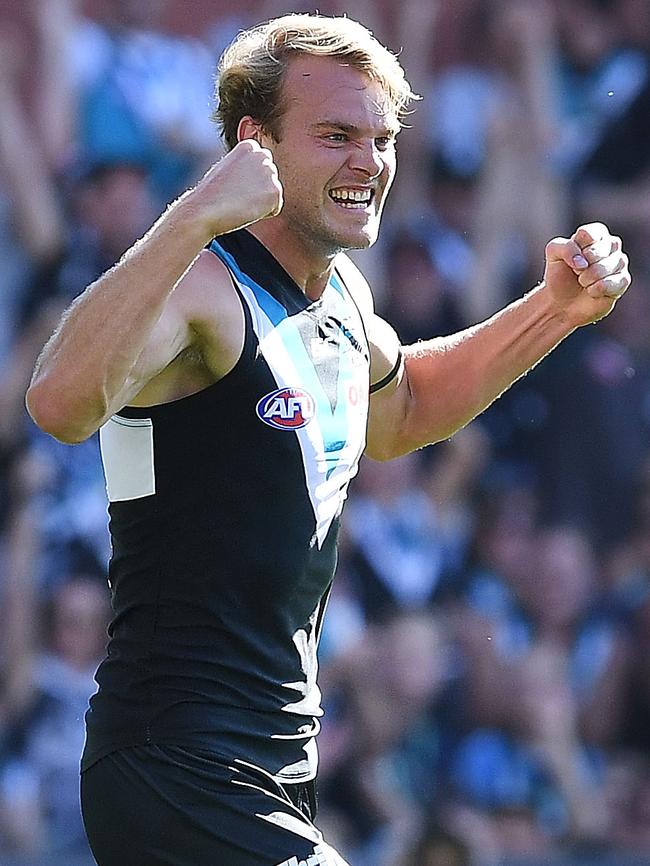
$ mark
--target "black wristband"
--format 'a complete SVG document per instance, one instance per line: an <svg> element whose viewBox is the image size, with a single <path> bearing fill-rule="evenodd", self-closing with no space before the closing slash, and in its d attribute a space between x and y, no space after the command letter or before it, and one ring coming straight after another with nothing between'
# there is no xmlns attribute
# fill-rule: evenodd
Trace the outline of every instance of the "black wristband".
<svg viewBox="0 0 650 866"><path fill-rule="evenodd" d="M398 351L397 359L393 367L386 376L385 376L377 382L370 385L369 394L373 394L383 388L393 380L397 375L401 367L403 358L401 347Z"/></svg>

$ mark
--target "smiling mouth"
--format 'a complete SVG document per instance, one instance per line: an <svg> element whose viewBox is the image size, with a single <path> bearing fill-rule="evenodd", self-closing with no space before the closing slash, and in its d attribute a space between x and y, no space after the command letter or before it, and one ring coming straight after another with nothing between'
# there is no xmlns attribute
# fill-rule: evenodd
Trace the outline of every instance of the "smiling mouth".
<svg viewBox="0 0 650 866"><path fill-rule="evenodd" d="M367 209L374 199L375 191L370 189L335 189L329 191L330 198L338 205L347 209Z"/></svg>

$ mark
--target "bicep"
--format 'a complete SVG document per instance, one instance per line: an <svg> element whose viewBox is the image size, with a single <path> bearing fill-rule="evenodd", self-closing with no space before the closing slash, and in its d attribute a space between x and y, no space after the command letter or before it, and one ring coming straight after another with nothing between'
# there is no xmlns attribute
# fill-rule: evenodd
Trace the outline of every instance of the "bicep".
<svg viewBox="0 0 650 866"><path fill-rule="evenodd" d="M190 328L181 311L171 304L165 308L151 332L148 340L139 356L125 385L125 394L120 396L129 398L124 402L129 402L140 393L169 367L180 354L192 344L193 337Z"/></svg>
<svg viewBox="0 0 650 866"><path fill-rule="evenodd" d="M204 251L174 290L137 361L121 396L124 404L133 401L145 404L164 402L195 390L199 383L219 379L233 367L242 351L244 335L244 323L242 307L226 268L211 254Z"/></svg>

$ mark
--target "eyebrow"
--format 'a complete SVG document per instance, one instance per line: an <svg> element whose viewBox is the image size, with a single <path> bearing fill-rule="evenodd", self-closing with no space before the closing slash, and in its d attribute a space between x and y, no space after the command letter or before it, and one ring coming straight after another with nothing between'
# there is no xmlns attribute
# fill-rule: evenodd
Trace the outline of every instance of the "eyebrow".
<svg viewBox="0 0 650 866"><path fill-rule="evenodd" d="M312 128L316 130L329 129L335 128L347 133L356 133L361 130L361 126L334 119L320 121L314 124ZM378 131L376 137L381 137L384 135L394 137L398 134L400 127L396 124L392 126L387 125Z"/></svg>

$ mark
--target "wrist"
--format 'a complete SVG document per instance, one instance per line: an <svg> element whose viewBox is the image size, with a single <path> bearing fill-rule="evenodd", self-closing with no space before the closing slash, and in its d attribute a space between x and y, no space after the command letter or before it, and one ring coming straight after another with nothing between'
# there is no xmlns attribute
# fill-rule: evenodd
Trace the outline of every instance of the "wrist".
<svg viewBox="0 0 650 866"><path fill-rule="evenodd" d="M170 205L165 215L165 219L173 230L180 233L189 240L193 240L198 246L202 247L209 243L215 235L219 234L219 227L215 225L215 221L202 205L200 199L194 195L196 189L189 189Z"/></svg>
<svg viewBox="0 0 650 866"><path fill-rule="evenodd" d="M196 186L185 192L176 203L193 226L196 231L204 236L207 242L213 238L231 231L242 224L239 218L232 215L233 208L228 206L227 201L215 200L214 190L209 187L203 188L200 181Z"/></svg>
<svg viewBox="0 0 650 866"><path fill-rule="evenodd" d="M527 297L533 298L538 306L540 317L549 322L563 336L567 336L579 327L583 323L572 316L570 306L558 300L546 283L542 281L528 293Z"/></svg>

